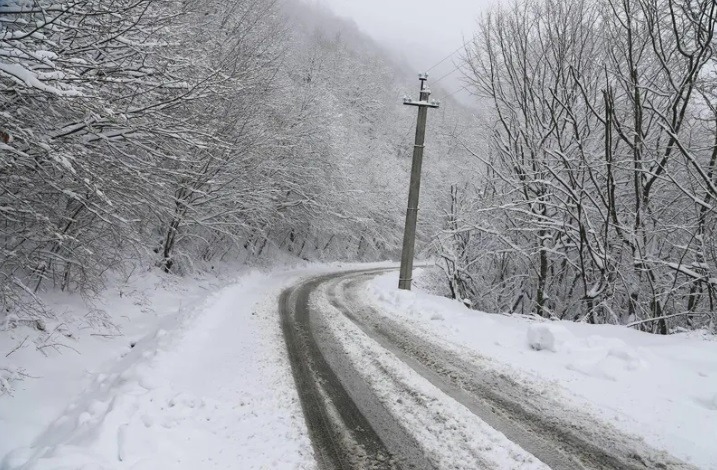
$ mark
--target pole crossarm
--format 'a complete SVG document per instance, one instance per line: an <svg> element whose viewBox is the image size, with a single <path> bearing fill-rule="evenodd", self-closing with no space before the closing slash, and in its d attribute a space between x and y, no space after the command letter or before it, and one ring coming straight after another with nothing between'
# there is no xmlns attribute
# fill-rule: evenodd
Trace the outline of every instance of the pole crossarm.
<svg viewBox="0 0 717 470"><path fill-rule="evenodd" d="M439 102L435 100L431 100L430 102L426 101L414 101L410 98L404 98L404 105L410 106L425 107L433 108L437 108L441 107Z"/></svg>

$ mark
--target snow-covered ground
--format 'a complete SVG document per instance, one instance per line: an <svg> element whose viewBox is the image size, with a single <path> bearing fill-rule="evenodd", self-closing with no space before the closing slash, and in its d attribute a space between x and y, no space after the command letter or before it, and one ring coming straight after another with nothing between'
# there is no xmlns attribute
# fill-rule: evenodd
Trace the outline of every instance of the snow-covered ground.
<svg viewBox="0 0 717 470"><path fill-rule="evenodd" d="M79 469L310 468L314 467L312 451L286 355L277 309L277 298L281 289L302 277L326 271L328 267L313 267L284 272L249 272L232 278L210 277L175 279L150 272L115 284L96 300L84 325L81 321L88 306L77 296L56 295L47 302L73 322L48 324L47 328L57 332L39 349L35 330L20 326L0 335L0 369L22 371L30 377L9 383L12 392L0 395L0 468ZM89 323L104 315L118 325L119 329Z"/></svg>
<svg viewBox="0 0 717 470"><path fill-rule="evenodd" d="M325 324L347 360L352 363L352 370L357 373L389 414L400 419L400 424L406 433L414 438L432 468L443 469L468 469L477 468L511 470L549 470L545 464L490 426L468 409L444 393L433 384L371 338L358 326L329 302L331 285L326 284L312 295L312 304L325 314Z"/></svg>
<svg viewBox="0 0 717 470"><path fill-rule="evenodd" d="M559 397L571 406L585 411L623 431L640 436L649 444L704 469L717 469L717 338L696 332L662 336L653 335L618 326L543 321L517 316L483 313L470 310L458 302L417 291L397 291L397 273L380 276L367 286L367 295L385 314L401 318L427 338L467 354L477 354L522 382Z"/></svg>
<svg viewBox="0 0 717 470"><path fill-rule="evenodd" d="M314 468L314 460L284 346L277 306L279 291L302 278L336 270L337 266L316 266L290 270L252 271L239 275L172 278L150 271L127 280L117 279L91 306L75 295L54 294L46 299L61 314L57 321L45 324L46 334L22 325L0 334L0 375L10 379L10 370L28 375L22 380L3 383L12 390L0 395L0 468L79 469ZM477 354L521 382L531 385L627 432L643 436L648 443L705 469L717 469L717 339L700 333L655 336L620 327L543 321L521 317L474 312L454 301L418 292L397 291L395 273L379 277L367 286L367 297L389 315L398 316L426 337L466 355ZM372 356L363 351L354 359L389 369L401 383L406 368L386 353ZM441 413L460 415L462 407L448 402ZM511 452L513 462L526 457L506 444L497 447ZM427 384L419 383L427 396L436 392ZM335 327L349 325L345 319L335 321ZM393 391L385 387L387 404ZM473 422L466 415L455 422Z"/></svg>

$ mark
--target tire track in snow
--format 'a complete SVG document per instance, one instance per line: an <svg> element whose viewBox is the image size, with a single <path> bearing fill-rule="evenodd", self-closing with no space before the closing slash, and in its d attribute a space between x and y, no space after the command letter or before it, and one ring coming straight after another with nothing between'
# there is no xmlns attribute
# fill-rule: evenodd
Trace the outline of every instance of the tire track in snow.
<svg viewBox="0 0 717 470"><path fill-rule="evenodd" d="M392 423L380 418L387 416L386 411L368 394L362 393L362 383L353 383L351 396L337 374L343 372L344 383L353 373L336 362L330 365L317 343L316 336L324 334L316 331L316 321L312 317L313 312L309 305L309 296L317 287L337 276L333 274L312 279L284 291L280 298L282 326L292 368L307 424L314 446L318 465L325 469L374 469L431 468L421 464L423 455L416 455L417 447L411 443L411 439ZM389 450L377 432L376 427L385 436L390 435L397 437L401 445ZM363 405L362 410L357 406L356 400ZM372 415L371 422L364 414Z"/></svg>
<svg viewBox="0 0 717 470"><path fill-rule="evenodd" d="M486 422L554 469L574 470L579 469L683 469L694 468L664 453L650 448L641 440L627 436L574 410L563 410L553 401L521 386L510 378L487 367L461 359L456 354L426 340L399 323L377 312L363 301L359 287L370 278L372 274L354 275L344 275L342 281L335 281L330 291L330 303L372 338L444 392L462 404Z"/></svg>
<svg viewBox="0 0 717 470"><path fill-rule="evenodd" d="M542 463L484 423L376 343L328 303L326 289L347 275L363 275L366 271L344 272L311 280L284 292L280 300L284 333L292 364L292 368L319 466L323 468L477 469L546 469ZM372 275L383 271L371 270Z"/></svg>

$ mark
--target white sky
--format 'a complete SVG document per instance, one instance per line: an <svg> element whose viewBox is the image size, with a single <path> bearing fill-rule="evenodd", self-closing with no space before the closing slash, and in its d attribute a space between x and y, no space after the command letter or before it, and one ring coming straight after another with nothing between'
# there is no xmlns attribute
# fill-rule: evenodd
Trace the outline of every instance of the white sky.
<svg viewBox="0 0 717 470"><path fill-rule="evenodd" d="M461 46L463 40L471 38L475 28L476 20L481 12L495 4L497 0L317 0L319 4L324 4L340 16L353 19L361 30L406 59L416 72L424 71ZM436 81L454 68L453 60L449 59L430 72L430 78ZM462 85L457 81L459 73L454 73L440 82L450 92L459 89Z"/></svg>

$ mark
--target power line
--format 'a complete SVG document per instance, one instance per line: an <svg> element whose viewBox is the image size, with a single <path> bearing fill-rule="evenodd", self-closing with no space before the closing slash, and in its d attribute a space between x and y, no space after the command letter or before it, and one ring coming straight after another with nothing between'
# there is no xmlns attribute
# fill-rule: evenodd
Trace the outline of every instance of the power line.
<svg viewBox="0 0 717 470"><path fill-rule="evenodd" d="M439 78L439 79L432 81L432 85L434 85L438 83L444 79L451 75L455 72L460 68L460 65L456 65L451 71L444 75Z"/></svg>
<svg viewBox="0 0 717 470"><path fill-rule="evenodd" d="M454 51L452 52L437 63L433 65L433 66L426 70L426 72L429 72L450 58L455 54L461 50L465 48L465 43L462 45Z"/></svg>
<svg viewBox="0 0 717 470"><path fill-rule="evenodd" d="M467 86L462 86L462 87L449 94L445 96L441 97L441 100L444 100L451 97L460 92L464 90L467 90Z"/></svg>

